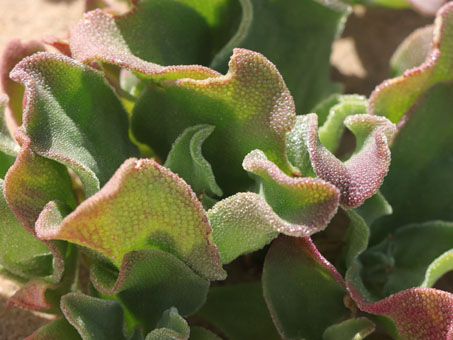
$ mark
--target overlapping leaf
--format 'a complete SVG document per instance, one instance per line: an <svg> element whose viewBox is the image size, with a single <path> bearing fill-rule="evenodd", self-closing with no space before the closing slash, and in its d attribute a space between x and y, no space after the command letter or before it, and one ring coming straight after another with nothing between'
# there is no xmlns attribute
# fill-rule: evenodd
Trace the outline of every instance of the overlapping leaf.
<svg viewBox="0 0 453 340"><path fill-rule="evenodd" d="M17 125L22 124L22 103L24 92L24 87L10 79L9 74L16 64L20 62L24 58L38 52L45 51L45 47L39 42L34 40L24 43L17 39L13 39L5 47L0 66L0 80L3 91L10 97L9 106L13 118Z"/></svg>
<svg viewBox="0 0 453 340"><path fill-rule="evenodd" d="M37 232L42 239L63 239L96 250L109 259L117 266L121 265L124 255L130 251L155 247L176 255L198 273L210 279L219 279L225 277L221 267L217 250L212 241L211 228L201 205L193 192L185 182L169 170L148 159L128 159L100 191L85 201L58 226L42 226Z"/></svg>
<svg viewBox="0 0 453 340"><path fill-rule="evenodd" d="M342 322L331 326L323 333L323 340L361 340L365 338L374 331L375 327L374 323L367 318L361 317L362 318L350 319Z"/></svg>
<svg viewBox="0 0 453 340"><path fill-rule="evenodd" d="M289 138L289 147L299 160L304 168L308 168L307 157L308 155L314 171L318 177L335 185L341 192L340 203L347 208L351 208L359 206L368 198L375 194L381 185L390 165L390 152L388 144L395 130L395 126L386 119L382 117L367 115L354 115L346 118L344 124L356 135L356 150L352 157L343 163L322 145L318 137L317 120L316 114L310 114L299 118Z"/></svg>
<svg viewBox="0 0 453 340"><path fill-rule="evenodd" d="M133 317L142 327L146 331L153 329L164 311L171 307L176 307L183 316L191 315L205 302L208 289L210 283L196 274L181 261L172 255L155 249L145 249L137 251L133 251L126 254L119 272L98 263L91 268L91 280L95 288L105 295L116 295L127 308Z"/></svg>
<svg viewBox="0 0 453 340"><path fill-rule="evenodd" d="M346 293L343 279L333 266L321 255L309 237L299 238L290 238L286 236L281 236L273 244L266 257L264 265L262 278L264 295L275 325L283 339L300 339L315 340L322 339L322 335L325 329L332 324L338 322L349 313L342 301Z"/></svg>
<svg viewBox="0 0 453 340"><path fill-rule="evenodd" d="M128 137L128 122L127 115L122 106L99 72L62 55L47 53L39 53L25 59L17 65L11 73L11 78L25 85L26 89L26 105L24 109L23 130L30 140L30 148L41 156L52 159L73 169L84 185L86 193L89 196L96 192L111 176L124 160L139 153Z"/></svg>
<svg viewBox="0 0 453 340"><path fill-rule="evenodd" d="M213 77L203 80L186 79L164 82L157 86L151 85L139 98L133 112L132 129L138 140L151 146L162 159L168 153L173 142L186 128L198 124L208 124L216 127L204 144L204 155L211 165L221 188L229 194L246 189L251 182L249 177L241 168L242 160L247 153L255 149L261 149L270 160L277 164L286 173L292 173L294 169L289 164L285 154L285 134L293 127L295 116L294 103L288 90L276 67L260 54L242 49L236 49L231 59L229 72L224 76Z"/></svg>
<svg viewBox="0 0 453 340"><path fill-rule="evenodd" d="M9 98L5 94L0 93L0 178L3 179L6 173L9 168L14 162L19 150L19 146L17 144L11 136L7 126L5 115L6 108Z"/></svg>
<svg viewBox="0 0 453 340"><path fill-rule="evenodd" d="M451 74L453 74L452 58L453 48L453 4L449 3L440 10L435 23L431 54L421 66L408 70L400 77L385 82L376 90L371 99L370 104L375 113L384 115L396 121L400 119L396 136L392 145L392 161L388 175L381 189L382 193L393 207L394 213L390 216L378 220L372 227L372 244L380 242L390 233L398 228L410 223L421 223L432 220L453 221L453 213L451 206L451 192L453 192L453 164L450 159L453 154L453 117L451 113L453 87Z"/></svg>
<svg viewBox="0 0 453 340"><path fill-rule="evenodd" d="M227 62L234 48L246 48L263 54L277 66L295 99L298 114L306 114L320 101L328 95L337 90L330 81L329 68L329 60L332 41L341 33L343 24L349 11L348 7L340 1L308 0L303 1L295 0L273 1L247 0L241 0L242 16L239 28L233 37L212 62L211 67L224 72L227 66Z"/></svg>
<svg viewBox="0 0 453 340"><path fill-rule="evenodd" d="M151 75L179 70L182 74L199 79L216 73L206 68L181 66L165 68L159 65L168 65L193 64L208 65L213 55L226 41L229 37L229 27L234 21L232 15L236 10L233 2L228 0L199 1L175 0L134 0L132 11L121 16L114 16L98 10L87 13L81 21L72 28L70 36L71 51L74 58L85 63L96 60L112 63L144 74Z"/></svg>
<svg viewBox="0 0 453 340"><path fill-rule="evenodd" d="M157 325L156 329L147 335L145 340L188 340L190 332L190 330L186 320L185 320L178 314L178 310L176 308L172 308L165 311L162 316Z"/></svg>

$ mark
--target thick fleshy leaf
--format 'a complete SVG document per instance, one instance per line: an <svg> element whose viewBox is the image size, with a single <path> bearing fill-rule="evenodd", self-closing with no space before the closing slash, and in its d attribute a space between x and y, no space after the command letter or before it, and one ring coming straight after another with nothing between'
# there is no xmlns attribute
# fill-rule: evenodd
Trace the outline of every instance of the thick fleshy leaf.
<svg viewBox="0 0 453 340"><path fill-rule="evenodd" d="M394 294L383 300L372 303L363 298L360 292L356 288L353 281L347 280L348 290L360 309L368 313L383 315L391 318L396 324L402 339L407 340L425 340L429 339L444 340L449 340L453 339L453 294L438 290L429 288L413 288ZM350 275L354 275L351 270Z"/></svg>
<svg viewBox="0 0 453 340"><path fill-rule="evenodd" d="M79 333L83 340L125 340L124 327L124 318L122 308L118 301L112 300L105 300L92 297L79 293L70 293L62 297L61 302L61 309L67 320Z"/></svg>
<svg viewBox="0 0 453 340"><path fill-rule="evenodd" d="M258 176L261 180L263 193L266 200L275 212L281 217L292 224L301 226L297 229L287 230L285 234L293 236L308 236L325 228L337 210L340 197L340 193L336 187L322 180L308 177L301 178L297 177L291 177L285 174L273 163L267 159L264 153L259 150L254 150L245 157L243 164L244 169Z"/></svg>
<svg viewBox="0 0 453 340"><path fill-rule="evenodd" d="M452 36L453 28L453 3L448 3L439 12L435 21L432 45L431 50L424 63L418 67L406 71L402 76L385 81L375 89L370 98L369 105L369 112L387 117L390 120L395 123L399 122L403 116L407 113L416 102L430 87L439 82L453 80L453 58L450 57L453 52L453 40Z"/></svg>
<svg viewBox="0 0 453 340"><path fill-rule="evenodd" d="M393 213L393 210L391 206L385 198L379 191L377 193L365 201L365 203L355 209L355 210L365 221L367 225L371 225L375 221L381 217L389 215Z"/></svg>
<svg viewBox="0 0 453 340"><path fill-rule="evenodd" d="M212 280L224 278L225 274L220 264L218 251L212 241L211 228L200 202L187 184L171 171L148 159L129 159L118 170L107 184L97 193L85 201L58 226L43 226L36 231L41 239L63 239L95 250L109 259L117 266L121 265L124 255L130 251L155 247L175 255L201 275Z"/></svg>
<svg viewBox="0 0 453 340"><path fill-rule="evenodd" d="M185 180L197 194L204 194L222 196L222 191L217 184L210 164L204 157L202 153L202 145L206 139L210 136L214 129L212 126L200 125L187 128L175 141L164 165Z"/></svg>
<svg viewBox="0 0 453 340"><path fill-rule="evenodd" d="M383 117L367 115L354 115L346 118L344 124L356 135L356 150L352 157L343 163L322 145L318 137L317 118L316 114L310 114L299 118L292 135L298 135L302 141L300 145L302 154L308 153L313 168L318 177L333 184L339 188L341 194L340 203L346 208L353 208L359 206L367 199L375 194L382 183L390 165L390 152L388 144L395 130L395 126Z"/></svg>
<svg viewBox="0 0 453 340"><path fill-rule="evenodd" d="M17 144L11 136L6 123L5 118L5 112L8 101L8 97L0 92L0 178L3 179L6 173L11 166L14 162L19 150L19 146Z"/></svg>
<svg viewBox="0 0 453 340"><path fill-rule="evenodd" d="M388 175L382 187L381 191L393 208L393 214L380 219L373 224L371 241L374 244L386 238L388 234L407 224L414 223L421 223L431 220L438 220L453 221L453 211L451 207L451 194L453 190L453 163L451 159L453 152L453 117L451 112L453 93L453 84L440 84L435 86L427 92L417 106L413 107L406 117L406 122L401 125L392 146L392 161Z"/></svg>
<svg viewBox="0 0 453 340"><path fill-rule="evenodd" d="M433 32L434 28L433 24L428 26L417 29L404 40L394 53L390 61L393 76L400 76L407 70L421 65L426 59L430 51L433 38Z"/></svg>
<svg viewBox="0 0 453 340"><path fill-rule="evenodd" d="M85 63L97 60L115 64L125 68L149 75L175 70L175 68L165 68L159 65L199 64L208 65L215 52L226 42L232 21L231 15L235 12L234 2L227 0L196 1L180 0L133 0L133 8L130 12L120 16L114 16L98 10L87 13L81 21L72 28L70 35L70 44L73 57ZM187 70L190 75L196 77L197 68L189 67L175 67L180 70Z"/></svg>
<svg viewBox="0 0 453 340"><path fill-rule="evenodd" d="M376 296L382 298L405 289L421 286L425 279L429 267L433 261L446 252L453 249L453 223L436 221L422 224L410 225L400 228L388 238L379 244L366 250L361 256L360 260L363 265L362 274L363 280L369 290ZM432 245L427 248L427 244ZM450 269L453 270L453 265Z"/></svg>
<svg viewBox="0 0 453 340"><path fill-rule="evenodd" d="M375 330L375 324L367 318L361 317L362 318L350 319L342 322L338 324L333 325L326 329L323 335L323 340L360 340L364 339Z"/></svg>
<svg viewBox="0 0 453 340"><path fill-rule="evenodd" d="M261 284L257 283L245 283L211 288L209 293L207 302L196 315L198 317L220 331L220 334L225 334L227 339L242 340L258 339L263 340L280 340L281 338L278 333L273 324L265 303L263 296Z"/></svg>
<svg viewBox="0 0 453 340"><path fill-rule="evenodd" d="M32 150L42 156L52 159L73 169L84 185L87 197L96 192L102 187L126 158L137 155L138 151L128 138L128 117L121 104L105 81L101 73L62 55L49 53L39 53L25 59L17 65L11 73L11 78L25 85L26 89L26 105L24 109L23 128L26 135L30 138Z"/></svg>
<svg viewBox="0 0 453 340"><path fill-rule="evenodd" d="M55 320L48 324L43 326L23 340L58 340L62 338L62 337L66 340L83 340L79 334L74 327L73 327L63 318Z"/></svg>
<svg viewBox="0 0 453 340"><path fill-rule="evenodd" d="M145 340L188 340L190 331L187 321L178 314L178 310L175 308L171 308L163 313L162 317L157 324L156 329L147 335Z"/></svg>
<svg viewBox="0 0 453 340"><path fill-rule="evenodd" d="M325 329L332 324L338 322L348 314L348 310L344 305L343 300L346 294L343 279L333 266L321 255L309 237L299 238L292 238L285 236L281 236L273 244L266 257L264 265L262 278L264 295L275 324L281 335L285 339L298 339L317 340L322 339L322 335Z"/></svg>
<svg viewBox="0 0 453 340"><path fill-rule="evenodd" d="M13 39L5 47L2 57L0 67L0 81L2 86L2 90L10 97L9 106L13 118L17 125L22 124L22 104L24 92L24 87L20 84L18 84L10 79L9 75L14 66L24 58L38 52L45 51L44 45L37 41L33 40L23 43L18 39Z"/></svg>
<svg viewBox="0 0 453 340"><path fill-rule="evenodd" d="M432 287L436 282L440 278L446 273L453 270L453 249L448 251L447 251L434 260L429 266L425 274L425 278L423 282L420 286L425 287Z"/></svg>
<svg viewBox="0 0 453 340"><path fill-rule="evenodd" d="M52 255L50 250L42 242L38 240L21 225L10 210L3 195L3 181L0 180L0 213L0 264L11 273L24 278L30 278L36 276L46 276L52 274Z"/></svg>
<svg viewBox="0 0 453 340"><path fill-rule="evenodd" d="M163 82L158 87L151 85L138 99L132 118L132 127L134 134L138 140L151 146L161 158L165 158L176 138L188 127L198 124L208 124L216 127L204 144L204 155L211 165L221 188L229 194L246 189L252 182L241 167L242 160L247 153L255 149L261 150L286 173L295 171L289 163L285 154L285 135L293 126L295 118L294 102L282 78L273 64L260 54L248 50L236 49L231 59L229 72L224 76L213 77L204 80L180 79L175 82Z"/></svg>
<svg viewBox="0 0 453 340"><path fill-rule="evenodd" d="M209 286L209 282L196 274L181 261L172 255L155 249L147 249L131 252L126 254L119 272L100 264L96 264L92 267L91 280L95 288L105 295L117 295L133 316L147 332L153 329L164 311L173 306L177 308L183 316L191 315L204 303Z"/></svg>
<svg viewBox="0 0 453 340"><path fill-rule="evenodd" d="M332 42L340 34L349 9L345 4L339 1L297 0L273 1L247 0L241 0L242 12L242 18L239 28L233 37L212 62L210 66L223 72L226 71L228 59L233 49L239 47L249 49L261 53L274 63L280 71L295 99L298 114L306 114L321 100L337 89L330 83L329 66L329 60Z"/></svg>

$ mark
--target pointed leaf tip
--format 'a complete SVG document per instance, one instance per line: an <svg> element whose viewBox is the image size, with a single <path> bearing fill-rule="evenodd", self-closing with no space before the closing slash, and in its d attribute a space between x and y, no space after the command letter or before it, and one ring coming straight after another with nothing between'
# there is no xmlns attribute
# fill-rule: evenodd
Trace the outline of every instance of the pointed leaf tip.
<svg viewBox="0 0 453 340"><path fill-rule="evenodd" d="M82 203L74 212L67 216L57 228L51 229L42 226L36 231L41 239L63 239L98 251L119 267L125 254L133 250L155 247L173 254L203 276L212 280L225 278L225 273L220 264L217 248L212 242L211 229L201 204L189 186L175 174L150 159L128 159L117 171L105 186L97 193Z"/></svg>

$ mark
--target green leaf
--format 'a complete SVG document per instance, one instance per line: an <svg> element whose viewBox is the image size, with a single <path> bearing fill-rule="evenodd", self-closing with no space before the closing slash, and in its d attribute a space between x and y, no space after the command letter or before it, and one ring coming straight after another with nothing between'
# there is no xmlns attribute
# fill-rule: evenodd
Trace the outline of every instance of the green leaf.
<svg viewBox="0 0 453 340"><path fill-rule="evenodd" d="M383 195L378 191L378 192L365 201L362 205L356 208L355 210L365 221L367 225L371 225L375 221L381 217L393 214L393 210L391 206L387 201Z"/></svg>
<svg viewBox="0 0 453 340"><path fill-rule="evenodd" d="M390 61L393 76L400 76L407 70L421 65L426 59L431 49L431 44L432 44L434 25L428 25L430 26L423 27L416 30L407 37L400 45L394 53Z"/></svg>
<svg viewBox="0 0 453 340"><path fill-rule="evenodd" d="M19 223L9 208L3 194L3 181L0 179L0 190L2 193L0 196L0 264L11 273L24 278L30 278L36 276L46 276L52 274L52 254L48 247L37 239Z"/></svg>
<svg viewBox="0 0 453 340"><path fill-rule="evenodd" d="M185 180L197 194L206 193L212 195L222 196L222 191L217 184L210 164L204 157L202 153L202 145L206 139L210 136L214 129L212 126L198 125L186 129L175 141L164 165Z"/></svg>
<svg viewBox="0 0 453 340"><path fill-rule="evenodd" d="M23 340L55 340L64 337L65 340L80 340L82 339L78 332L64 318L60 318L49 323L43 326Z"/></svg>
<svg viewBox="0 0 453 340"><path fill-rule="evenodd" d="M294 124L295 116L294 102L282 78L273 64L260 54L248 50L236 49L231 59L229 72L224 76L215 76L202 80L186 78L173 81L163 81L158 85L150 85L137 100L132 119L132 130L138 141L148 144L161 158L165 158L173 142L186 128L198 124L208 124L216 127L204 144L204 155L213 168L217 181L226 194L232 194L248 188L251 184L251 180L241 168L242 160L247 153L255 149L261 149L271 161L275 163L286 173L298 172L289 164L285 152L285 136Z"/></svg>
<svg viewBox="0 0 453 340"><path fill-rule="evenodd" d="M178 313L178 311L175 307L165 311L162 316L157 325L155 330L148 334L145 340L186 340L189 338L190 330L186 320L184 320Z"/></svg>
<svg viewBox="0 0 453 340"><path fill-rule="evenodd" d="M152 248L157 248L170 253L179 258L200 275L212 280L223 279L225 275L220 263L217 249L212 241L211 228L201 204L189 186L175 174L152 160L146 159L128 159L117 171L107 184L97 193L79 205L75 211L66 217L59 226L43 226L37 230L40 239L63 239L97 251L119 267L125 254L133 250Z"/></svg>
<svg viewBox="0 0 453 340"><path fill-rule="evenodd" d="M24 110L23 131L30 139L32 150L41 156L52 159L71 168L80 178L85 188L87 196L91 196L103 186L125 159L139 153L128 137L128 117L121 104L105 81L101 73L88 66L83 65L65 56L49 53L39 53L25 59L15 67L11 73L11 78L26 86L26 106Z"/></svg>
<svg viewBox="0 0 453 340"><path fill-rule="evenodd" d="M0 79L2 88L9 97L9 107L11 111L11 116L17 125L22 124L22 107L24 92L24 87L10 79L10 73L14 66L20 62L24 58L32 55L38 52L45 51L44 45L38 41L33 40L23 43L18 39L10 40L5 47L1 58L0 73Z"/></svg>
<svg viewBox="0 0 453 340"><path fill-rule="evenodd" d="M125 340L123 311L118 301L112 300L105 300L92 297L79 293L70 293L61 298L61 308L67 320L79 333L83 340Z"/></svg>
<svg viewBox="0 0 453 340"><path fill-rule="evenodd" d="M360 260L363 264L362 275L364 281L367 287L374 295L382 298L394 293L413 287L421 286L426 278L428 269L432 262L449 250L453 249L453 223L447 222L434 221L421 224L408 225L399 229L389 238L375 246L370 248L361 255ZM433 245L427 248L427 244ZM449 270L453 270L452 265Z"/></svg>
<svg viewBox="0 0 453 340"><path fill-rule="evenodd" d="M196 274L182 262L172 255L155 249L146 249L132 252L126 254L119 272L99 263L95 264L91 270L91 280L95 288L105 295L117 295L133 316L141 325L148 332L154 328L164 311L174 306L180 311L181 315L186 316L193 314L205 301L209 286L209 282Z"/></svg>
<svg viewBox="0 0 453 340"><path fill-rule="evenodd" d="M281 339L273 324L265 303L260 283L243 283L241 284L231 285L211 288L209 293L207 302L196 315L216 328L229 339L234 340L248 340L252 339L269 340L277 340Z"/></svg>
<svg viewBox="0 0 453 340"><path fill-rule="evenodd" d="M310 165L318 177L336 186L340 191L341 195L340 202L342 206L348 209L359 206L367 199L375 194L382 183L390 165L390 152L388 144L395 131L395 125L389 122L386 118L364 114L349 116L344 120L344 124L356 136L356 148L354 154L344 163L335 157L320 141L318 135L318 126L316 113L298 117L296 125L291 133L290 146L292 157L297 161L296 165L302 167L301 171L306 171ZM308 156L312 164L308 163Z"/></svg>
<svg viewBox="0 0 453 340"><path fill-rule="evenodd" d="M20 148L11 136L8 129L5 118L5 113L6 107L8 103L8 97L0 92L0 178L3 179L6 173L11 166L14 162Z"/></svg>
<svg viewBox="0 0 453 340"><path fill-rule="evenodd" d="M87 13L81 21L72 28L70 35L70 44L72 55L76 59L86 63L96 60L100 60L146 74L151 74L163 68L159 65L193 64L208 65L217 49L224 45L229 36L230 25L235 24L232 16L236 11L234 2L229 0L211 0L207 2L202 0L134 0L132 10L124 15L113 16L99 10Z"/></svg>
<svg viewBox="0 0 453 340"><path fill-rule="evenodd" d="M453 119L451 112L453 93L453 84L437 84L425 94L423 98L408 114L405 119L405 123L400 125L399 130L392 146L392 162L390 166L389 173L381 189L382 193L386 198L393 209L393 214L380 219L373 224L371 242L375 244L400 227L412 223L421 223L431 220L438 220L453 221L453 211L451 207L451 194L453 190L453 145L451 141L453 137Z"/></svg>
<svg viewBox="0 0 453 340"><path fill-rule="evenodd" d="M299 238L293 238L280 236L273 244L266 257L264 265L262 278L264 295L275 324L283 339L295 339L320 340L325 329L333 323L339 322L349 312L342 302L346 293L343 279L333 266L321 255L309 237Z"/></svg>
<svg viewBox="0 0 453 340"><path fill-rule="evenodd" d="M405 74L399 77L385 81L375 89L370 98L369 105L369 112L375 114L384 116L394 123L398 123L401 119L427 90L436 83L453 80L453 60L451 57L453 50L452 44L453 16L453 4L449 3L439 11L434 27L433 38L430 51L424 63L418 67L413 68L405 72Z"/></svg>
<svg viewBox="0 0 453 340"><path fill-rule="evenodd" d="M432 287L436 282L440 278L446 273L453 270L453 249L448 251L447 251L434 260L429 266L425 274L425 278L423 282L420 286L423 287Z"/></svg>
<svg viewBox="0 0 453 340"><path fill-rule="evenodd" d="M336 90L330 80L329 69L329 60L332 42L340 33L349 10L348 6L339 1L293 0L275 1L241 0L242 12L242 18L239 28L234 36L216 57L211 64L212 68L225 72L227 65L228 59L233 49L238 47L252 50L261 53L274 63L280 71L295 99L298 114L306 114L321 100Z"/></svg>
<svg viewBox="0 0 453 340"><path fill-rule="evenodd" d="M360 317L362 318L350 319L342 322L338 324L333 325L326 329L323 335L323 340L361 340L365 338L375 330L375 324L365 317Z"/></svg>

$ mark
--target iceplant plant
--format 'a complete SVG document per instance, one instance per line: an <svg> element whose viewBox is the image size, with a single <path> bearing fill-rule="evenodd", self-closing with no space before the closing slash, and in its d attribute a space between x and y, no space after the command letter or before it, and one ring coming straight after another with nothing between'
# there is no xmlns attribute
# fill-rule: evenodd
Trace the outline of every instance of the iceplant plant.
<svg viewBox="0 0 453 340"><path fill-rule="evenodd" d="M8 45L0 63L3 94L0 98L0 172L1 178L0 261L3 271L23 284L7 304L54 314L58 317L29 336L27 340L74 339L92 340L229 339L258 339L357 340L364 339L453 340L453 294L432 286L453 267L453 118L451 114L453 85L453 5L447 4L438 13L434 24L415 32L401 45L391 61L395 77L378 86L369 99L356 95L339 95L340 87L329 80L328 67L330 45L341 30L350 10L343 2L316 0L228 0L196 1L174 0L133 0L127 14L118 14L113 6L102 0L86 2L88 13L70 30L68 40L51 37L25 43L15 40ZM355 136L355 148L344 143L345 127ZM49 44L60 53L46 52Z"/></svg>

